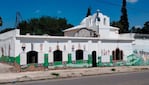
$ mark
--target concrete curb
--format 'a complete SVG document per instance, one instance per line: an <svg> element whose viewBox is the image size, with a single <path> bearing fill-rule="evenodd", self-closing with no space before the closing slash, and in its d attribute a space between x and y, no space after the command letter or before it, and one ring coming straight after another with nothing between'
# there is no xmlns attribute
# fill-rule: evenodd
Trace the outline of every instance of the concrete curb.
<svg viewBox="0 0 149 85"><path fill-rule="evenodd" d="M12 73L6 73L0 74L0 84L9 83L23 82L28 81L43 80L50 79L65 78L75 77L86 76L98 75L105 74L117 73L124 72L129 72L140 71L149 70L149 66L124 66L120 67L105 67L89 68L84 68L70 69L56 70L42 71L28 72Z"/></svg>

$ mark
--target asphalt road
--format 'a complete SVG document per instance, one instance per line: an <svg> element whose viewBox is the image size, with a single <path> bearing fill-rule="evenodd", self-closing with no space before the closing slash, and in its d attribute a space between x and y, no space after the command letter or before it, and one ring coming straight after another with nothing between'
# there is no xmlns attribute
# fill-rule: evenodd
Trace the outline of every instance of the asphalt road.
<svg viewBox="0 0 149 85"><path fill-rule="evenodd" d="M145 71L143 72L139 72L123 73L109 74L94 76L90 76L75 78L62 79L46 80L39 81L25 82L6 84L7 85L149 85L149 71Z"/></svg>

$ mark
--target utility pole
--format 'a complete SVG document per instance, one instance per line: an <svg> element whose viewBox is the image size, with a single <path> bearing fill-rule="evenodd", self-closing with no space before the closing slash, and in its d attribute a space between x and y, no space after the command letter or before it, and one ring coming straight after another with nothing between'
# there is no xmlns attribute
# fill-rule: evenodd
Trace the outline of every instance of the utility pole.
<svg viewBox="0 0 149 85"><path fill-rule="evenodd" d="M22 20L22 18L20 12L16 12L16 17L15 28L17 29L19 24Z"/></svg>

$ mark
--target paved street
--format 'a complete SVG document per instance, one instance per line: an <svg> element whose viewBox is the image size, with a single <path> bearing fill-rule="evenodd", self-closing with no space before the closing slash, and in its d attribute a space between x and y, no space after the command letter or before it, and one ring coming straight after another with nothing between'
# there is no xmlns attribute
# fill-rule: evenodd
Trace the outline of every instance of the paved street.
<svg viewBox="0 0 149 85"><path fill-rule="evenodd" d="M135 72L125 73L109 74L94 76L75 78L63 79L47 80L38 81L26 82L6 84L7 85L149 85L149 71L146 71L142 72Z"/></svg>

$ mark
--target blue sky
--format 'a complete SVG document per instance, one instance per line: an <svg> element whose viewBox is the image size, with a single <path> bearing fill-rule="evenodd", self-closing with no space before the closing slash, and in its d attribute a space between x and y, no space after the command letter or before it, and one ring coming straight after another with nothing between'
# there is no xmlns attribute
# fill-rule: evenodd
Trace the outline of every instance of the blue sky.
<svg viewBox="0 0 149 85"><path fill-rule="evenodd" d="M0 29L3 29L7 27L14 27L15 25L15 21L16 13L18 10L21 14L23 20L27 20L31 18L36 18L42 16L49 16L66 18L68 21L70 23L74 25L78 25L83 18L85 17L87 10L88 6L92 8L92 13L96 12L97 8L98 9L104 14L110 17L111 21L117 21L120 19L121 13L121 8L122 0L0 0L0 16L2 17L3 21L3 25ZM149 0L127 0L127 8L130 27L135 26L143 26L143 25L145 21L149 21Z"/></svg>

